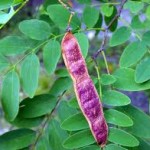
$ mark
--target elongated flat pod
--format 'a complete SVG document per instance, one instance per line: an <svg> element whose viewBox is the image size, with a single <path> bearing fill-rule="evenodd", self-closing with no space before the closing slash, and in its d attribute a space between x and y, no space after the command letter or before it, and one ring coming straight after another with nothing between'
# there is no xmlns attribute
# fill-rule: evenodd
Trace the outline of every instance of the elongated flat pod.
<svg viewBox="0 0 150 150"><path fill-rule="evenodd" d="M67 32L64 37L62 41L61 48L62 46L62 53L65 64L73 81L74 88L75 92L80 108L84 115L88 123L92 133L97 143L102 147L104 147L107 141L108 131L108 127L105 120L103 112L102 104L101 104L99 96L93 83L88 73L88 72L85 61L82 55L79 44L74 36L71 32Z"/></svg>

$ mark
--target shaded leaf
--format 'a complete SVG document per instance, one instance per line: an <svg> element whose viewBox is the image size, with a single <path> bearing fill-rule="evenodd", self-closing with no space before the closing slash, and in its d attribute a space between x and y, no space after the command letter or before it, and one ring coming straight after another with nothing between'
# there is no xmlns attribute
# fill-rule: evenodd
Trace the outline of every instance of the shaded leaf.
<svg viewBox="0 0 150 150"><path fill-rule="evenodd" d="M150 46L150 31L148 31L144 33L142 39L142 40L146 45Z"/></svg>
<svg viewBox="0 0 150 150"><path fill-rule="evenodd" d="M68 105L73 108L79 108L79 106L76 98L71 98L73 99L69 100Z"/></svg>
<svg viewBox="0 0 150 150"><path fill-rule="evenodd" d="M0 150L14 150L23 148L28 146L34 142L36 135L35 131L28 129L18 129L16 130L15 130L7 132L4 134L0 136Z"/></svg>
<svg viewBox="0 0 150 150"><path fill-rule="evenodd" d="M14 119L12 123L11 121L11 124L18 127L27 128L36 127L40 125L42 123L43 119L42 117L32 118L23 118L23 115L22 117L21 112L19 112L19 113L15 119L15 121Z"/></svg>
<svg viewBox="0 0 150 150"><path fill-rule="evenodd" d="M69 75L69 74L66 68L59 68L61 69L57 69L55 72L56 75L60 77L68 77Z"/></svg>
<svg viewBox="0 0 150 150"><path fill-rule="evenodd" d="M23 107L21 109L21 115L25 118L33 118L41 116L51 112L55 106L57 101L56 98L48 94L42 94L44 95L40 95L33 97L35 98L29 99L31 98L27 98L21 102L21 104Z"/></svg>
<svg viewBox="0 0 150 150"><path fill-rule="evenodd" d="M134 16L132 19L131 23L131 27L134 29L143 29L144 27L144 25L141 21L139 17L140 16Z"/></svg>
<svg viewBox="0 0 150 150"><path fill-rule="evenodd" d="M95 140L92 135L90 130L83 130L85 131L81 131L74 134L67 138L64 143L63 146L68 149L74 149L79 148L90 145L91 144L95 143Z"/></svg>
<svg viewBox="0 0 150 150"><path fill-rule="evenodd" d="M101 148L97 145L90 145L92 146L88 146L80 149L81 150L101 150Z"/></svg>
<svg viewBox="0 0 150 150"><path fill-rule="evenodd" d="M57 112L59 119L61 123L66 119L71 116L77 113L77 110L75 109L71 109L73 108L68 107L68 105L67 101L63 100L64 101L61 101L59 106L57 110Z"/></svg>
<svg viewBox="0 0 150 150"><path fill-rule="evenodd" d="M112 15L108 17L106 15L104 18L106 24L108 27L109 24L115 16L117 14L117 10L115 6L111 6L113 7L113 11ZM112 24L109 29L111 29L109 30L113 32L117 27L118 21L118 20L116 19Z"/></svg>
<svg viewBox="0 0 150 150"><path fill-rule="evenodd" d="M7 73L3 81L2 86L2 103L5 114L7 119L10 121L14 120L18 113L19 109L19 92L20 86L18 74L14 71L10 71L12 72Z"/></svg>
<svg viewBox="0 0 150 150"><path fill-rule="evenodd" d="M64 129L63 131L60 127L60 123L59 125L58 121L54 120L51 120L49 124L47 132L49 133L49 146L50 150L64 150L66 149L62 146L63 140L67 138L68 134Z"/></svg>
<svg viewBox="0 0 150 150"><path fill-rule="evenodd" d="M50 94L51 94L57 97L58 96L62 94L63 92L71 87L72 83L71 79L67 77L61 77L63 78L59 78L55 81L50 90Z"/></svg>

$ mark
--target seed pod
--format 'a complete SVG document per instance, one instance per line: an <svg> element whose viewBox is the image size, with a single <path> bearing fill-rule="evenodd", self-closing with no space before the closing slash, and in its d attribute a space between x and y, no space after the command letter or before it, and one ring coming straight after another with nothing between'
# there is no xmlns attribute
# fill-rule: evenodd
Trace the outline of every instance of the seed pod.
<svg viewBox="0 0 150 150"><path fill-rule="evenodd" d="M107 141L108 131L108 127L107 125L104 117L102 105L95 87L88 73L85 61L83 57L81 52L80 47L76 39L71 32L67 32L64 37L62 41L61 48L62 46L62 53L65 64L73 81L74 88L75 92L80 108L84 115L88 123L92 133L94 137L98 144L102 147L104 147Z"/></svg>

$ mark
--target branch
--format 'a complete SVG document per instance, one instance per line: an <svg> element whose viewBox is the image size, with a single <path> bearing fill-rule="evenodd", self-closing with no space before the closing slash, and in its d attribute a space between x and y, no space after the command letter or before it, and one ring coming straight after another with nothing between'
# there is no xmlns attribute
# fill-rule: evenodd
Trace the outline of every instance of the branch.
<svg viewBox="0 0 150 150"><path fill-rule="evenodd" d="M102 43L99 50L93 55L93 59L96 59L97 57L100 53L102 51L106 48L105 47L107 41L108 35L108 31L109 29L112 25L120 16L123 9L124 4L128 1L126 0L122 0L122 1L118 10L118 12L110 22L111 23L107 24L109 25L104 28L104 34Z"/></svg>

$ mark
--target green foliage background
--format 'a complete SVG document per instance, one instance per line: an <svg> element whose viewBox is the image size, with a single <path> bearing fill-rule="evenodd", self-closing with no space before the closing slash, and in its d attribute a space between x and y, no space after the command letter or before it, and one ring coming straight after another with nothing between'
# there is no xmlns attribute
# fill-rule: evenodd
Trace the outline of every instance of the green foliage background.
<svg viewBox="0 0 150 150"><path fill-rule="evenodd" d="M51 1L46 0L40 8L38 13L34 18L26 19L18 23L15 28L15 32L9 33L0 39L0 76L2 81L1 86L1 103L6 122L11 126L11 130L5 133L0 136L0 150L34 149L39 150L64 150L68 149L75 150L96 150L101 149L95 142L88 125L78 106L74 92L72 82L62 60L60 43L67 27L70 12L66 9L56 0ZM104 150L146 150L150 149L150 115L131 105L131 99L120 91L145 91L149 92L150 86L150 32L149 28L150 24L150 0L127 1L123 8L126 11L130 14L131 22L129 22L122 15L112 23L107 34L108 38L103 52L95 59L97 66L91 57L99 48L104 38L102 35L100 40L98 34L103 35L105 24L108 25L115 16L122 1L115 1L101 0L96 5L90 0L78 0L76 1L83 9L81 14L73 7L75 14L71 21L72 32L73 32L78 41L85 59L92 79L99 93L101 100L104 105L104 112L106 120L109 126L109 131L108 142ZM23 7L26 7L27 1L19 0L0 0L0 27L1 31L4 29L5 25ZM117 63L108 63L106 58L108 54L119 49L121 49ZM91 31L95 31L93 41L88 39L87 34ZM94 42L94 48L91 46ZM140 19L143 15L143 20Z"/></svg>

